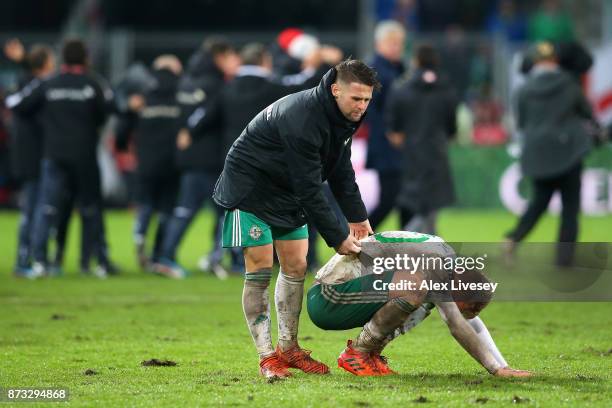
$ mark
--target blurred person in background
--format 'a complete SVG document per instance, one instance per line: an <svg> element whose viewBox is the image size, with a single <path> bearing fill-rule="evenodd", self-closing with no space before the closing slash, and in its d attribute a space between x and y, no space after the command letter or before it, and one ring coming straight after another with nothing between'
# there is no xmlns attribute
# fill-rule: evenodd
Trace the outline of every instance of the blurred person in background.
<svg viewBox="0 0 612 408"><path fill-rule="evenodd" d="M330 68L341 60L343 54L338 48L327 46L322 47L318 46L310 50L302 62L302 71L298 74L278 76L273 73L273 62L271 53L264 45L257 43L249 43L240 51L241 64L234 79L227 84L217 98L206 105L206 112L201 116L199 122L189 123L188 131L194 138L204 137L208 128L220 125L223 130L223 139L222 154L226 156L232 145L252 118L258 113L275 101L286 95L317 85L322 77ZM234 272L242 271L244 266L241 251L232 251L233 264L232 268ZM203 269L207 269L208 265L207 257L203 257L198 264Z"/></svg>
<svg viewBox="0 0 612 408"><path fill-rule="evenodd" d="M487 19L486 24L487 31L491 34L496 35L500 35L511 43L520 45L526 41L527 37L527 19L524 13L517 9L517 3L513 0L501 0L499 4Z"/></svg>
<svg viewBox="0 0 612 408"><path fill-rule="evenodd" d="M377 171L380 188L380 193L378 205L369 215L371 226L375 230L395 206L395 201L401 185L401 155L398 149L392 146L386 137L386 126L384 117L388 95L394 81L403 74L405 69L402 60L404 54L406 35L404 27L396 21L382 21L377 25L374 33L375 53L373 59L367 63L378 73L377 78L382 85L381 91L374 96L367 115L364 120L369 133L366 167Z"/></svg>
<svg viewBox="0 0 612 408"><path fill-rule="evenodd" d="M438 210L452 204L455 199L454 189L448 155L448 142L456 134L456 120L457 100L455 92L449 83L440 76L438 52L431 46L424 44L417 47L413 61L414 69L409 77L397 83L390 95L387 107L387 135L391 144L396 148L401 150L403 171L400 191L397 198L401 221L404 230L436 235L436 218Z"/></svg>
<svg viewBox="0 0 612 408"><path fill-rule="evenodd" d="M523 144L520 162L523 175L531 179L533 194L527 209L513 230L506 235L507 240L505 247L507 255L511 256L517 244L525 238L546 210L554 192L560 190L562 203L561 222L558 240L560 245L557 257L557 265L570 265L573 257L572 249L578 235L578 216L580 208L580 199L582 164L585 157L591 149L593 143L589 129L590 125L596 124L591 107L579 85L571 75L561 69L554 45L546 41L535 45L531 51L534 64L525 83L518 91L516 98L516 121L523 138Z"/></svg>
<svg viewBox="0 0 612 408"><path fill-rule="evenodd" d="M182 65L175 55L161 55L155 59L152 65L151 75L154 81L144 93L132 95L129 101L129 110L119 116L116 132L116 146L118 150L126 150L130 138L133 134L138 165L137 170L137 200L138 204L137 217L134 229L134 239L138 261L142 268L148 268L151 261L156 263L159 258L167 223L171 216L177 197L179 175L175 162L176 137L181 124L180 119L181 113L177 98L179 77L182 71ZM146 236L151 217L157 213L157 227L152 251L146 251Z"/></svg>
<svg viewBox="0 0 612 408"><path fill-rule="evenodd" d="M63 63L60 73L44 81L35 79L19 92L8 97L6 103L9 108L21 115L35 115L39 113L44 136L42 171L41 170L40 204L36 210L33 234L33 268L36 275L49 273L46 247L49 234L65 194L66 190L74 191L78 198L82 225L82 236L81 267L83 272L89 272L89 260L94 253L97 257L98 264L94 271L95 275L102 278L107 276L111 267L107 258L103 257L102 243L103 227L100 175L96 152L102 126L111 108L112 92L103 86L98 79L88 72L88 52L82 40L70 39L64 43L62 51Z"/></svg>
<svg viewBox="0 0 612 408"><path fill-rule="evenodd" d="M18 252L14 272L17 277L36 278L31 266L31 245L34 214L39 194L40 163L42 159L43 143L43 130L38 116L31 116L15 113L12 119L11 134L11 147L12 169L13 175L21 185L21 193L20 202L21 216L18 234ZM27 54L20 40L14 39L5 43L4 52L8 59L20 65L23 69L18 80L18 90L22 90L35 78L43 80L53 74L56 68L55 57L52 49L45 45L34 45Z"/></svg>
<svg viewBox="0 0 612 408"><path fill-rule="evenodd" d="M544 41L556 42L563 41L569 41L574 39L574 29L572 20L569 14L564 10L559 0L543 0L538 11L529 18L528 27L528 38L531 42Z"/></svg>
<svg viewBox="0 0 612 408"><path fill-rule="evenodd" d="M223 38L208 38L190 59L185 72L179 81L177 98L181 109L181 124L184 129L179 132L177 139L177 164L181 172L179 194L172 216L167 225L159 258L151 267L154 272L173 278L185 278L189 273L177 262L176 252L189 226L204 203L209 202L214 211L214 227L212 235L213 248L208 257L211 272L221 279L227 278L227 271L220 265L223 255L221 244L221 236L223 211L211 199L216 180L223 167L222 144L222 129L218 126L208 130L200 137L193 136L186 130L190 123L197 123L206 111L206 102L216 99L226 82L234 77L240 63L239 57L234 48Z"/></svg>

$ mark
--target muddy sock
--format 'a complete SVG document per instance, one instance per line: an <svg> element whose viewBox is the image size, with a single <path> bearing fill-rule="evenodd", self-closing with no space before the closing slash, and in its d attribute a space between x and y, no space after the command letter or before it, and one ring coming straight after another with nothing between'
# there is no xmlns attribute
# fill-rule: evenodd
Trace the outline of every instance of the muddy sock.
<svg viewBox="0 0 612 408"><path fill-rule="evenodd" d="M271 329L270 310L268 290L271 277L271 268L267 268L252 272L246 272L242 300L244 314L258 353L261 358L265 357L274 353L271 337Z"/></svg>
<svg viewBox="0 0 612 408"><path fill-rule="evenodd" d="M301 312L304 288L304 277L297 278L286 275L280 270L275 289L275 300L278 322L278 341L280 348L284 351L289 349L297 345L297 338L299 322L299 317Z"/></svg>
<svg viewBox="0 0 612 408"><path fill-rule="evenodd" d="M387 339L408 317L414 310L413 306L402 298L395 298L387 303L375 313L369 322L365 324L363 329L353 344L355 349L365 353L380 352L388 342Z"/></svg>

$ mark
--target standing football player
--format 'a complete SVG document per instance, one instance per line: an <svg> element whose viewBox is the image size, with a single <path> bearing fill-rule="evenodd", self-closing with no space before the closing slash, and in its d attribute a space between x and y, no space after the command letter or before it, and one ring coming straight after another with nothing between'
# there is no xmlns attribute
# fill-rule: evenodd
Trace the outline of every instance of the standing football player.
<svg viewBox="0 0 612 408"><path fill-rule="evenodd" d="M379 87L375 72L360 60L345 60L328 71L317 87L290 95L275 102L257 115L246 127L227 155L224 168L214 191L215 202L226 209L223 237L224 247L243 247L246 270L243 294L243 307L248 326L260 357L260 373L267 378L284 378L290 376L289 368L298 368L307 373L324 374L329 372L328 366L311 358L308 352L300 348L297 341L299 318L301 312L308 243L307 221L313 223L328 245L341 254L357 254L360 250L358 240L372 232L350 160L352 136L360 124L375 89ZM272 347L268 291L273 262L274 247L281 266L275 289L275 301L278 318L279 343L276 349ZM323 190L326 179L346 219L338 219L329 204Z"/></svg>

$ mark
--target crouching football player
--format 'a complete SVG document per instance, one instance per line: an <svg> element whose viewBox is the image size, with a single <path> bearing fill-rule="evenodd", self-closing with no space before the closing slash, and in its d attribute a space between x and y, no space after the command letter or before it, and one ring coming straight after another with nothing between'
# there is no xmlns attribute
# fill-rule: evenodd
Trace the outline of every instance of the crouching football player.
<svg viewBox="0 0 612 408"><path fill-rule="evenodd" d="M361 376L374 376L394 374L381 354L383 349L390 341L409 330L428 316L433 307L438 307L441 316L460 345L491 374L503 377L530 377L530 372L510 368L502 356L478 314L492 298L491 283L477 270L467 271L459 275L439 267L425 267L426 260L439 259L454 259L454 250L439 237L411 232L393 231L373 235L362 240L362 252L359 257L350 255L336 255L316 274L316 282L308 292L307 305L309 315L314 324L325 330L342 330L364 327L355 340L349 340L346 348L338 359L338 366L353 374ZM421 258L421 264L406 264L390 269L376 270L375 266L380 266L379 259L396 259L401 262L403 255L414 259ZM484 291L451 290L450 279L478 285ZM369 261L374 268L367 267Z"/></svg>

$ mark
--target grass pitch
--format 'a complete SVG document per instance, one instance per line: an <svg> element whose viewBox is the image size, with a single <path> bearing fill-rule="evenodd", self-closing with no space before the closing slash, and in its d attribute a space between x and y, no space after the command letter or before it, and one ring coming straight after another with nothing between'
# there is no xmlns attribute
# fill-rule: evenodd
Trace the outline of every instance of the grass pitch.
<svg viewBox="0 0 612 408"><path fill-rule="evenodd" d="M304 310L300 331L301 345L332 367L332 375L321 377L295 373L295 378L269 385L257 375L257 355L244 323L240 302L242 279L237 276L223 282L197 272L186 281L171 281L139 272L134 259L130 233L134 216L127 211L107 214L107 226L113 259L124 269L123 276L102 281L77 274L78 222L72 225L65 277L31 282L12 278L10 274L15 256L16 212L0 212L0 388L51 387L68 388L71 406L207 406L214 405L247 406L470 406L612 406L612 303L494 303L481 314L505 356L513 366L539 373L534 379L494 379L478 366L451 337L436 313L410 333L394 341L385 352L398 376L379 378L358 378L336 368L334 360L357 330L325 333L311 324ZM446 211L440 218L440 235L449 241L497 241L514 222L514 217L502 212ZM198 257L209 248L210 216L205 212L191 229L178 256L185 265L193 269ZM582 219L582 241L609 241L612 228L612 217ZM557 219L546 217L530 239L550 242L556 235ZM177 362L175 367L143 367L140 362L154 358ZM323 261L332 251L321 246ZM391 219L383 229L395 229Z"/></svg>

